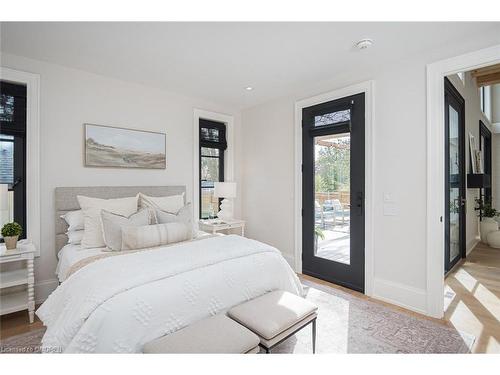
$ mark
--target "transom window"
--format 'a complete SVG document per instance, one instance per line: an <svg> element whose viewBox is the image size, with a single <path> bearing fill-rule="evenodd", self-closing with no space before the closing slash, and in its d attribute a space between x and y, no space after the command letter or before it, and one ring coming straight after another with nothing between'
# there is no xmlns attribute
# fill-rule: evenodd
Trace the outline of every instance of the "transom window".
<svg viewBox="0 0 500 375"><path fill-rule="evenodd" d="M348 109L346 110L342 110L334 112L324 114L319 116L315 116L314 119L314 127L330 125L338 123L345 122L350 120L350 110Z"/></svg>

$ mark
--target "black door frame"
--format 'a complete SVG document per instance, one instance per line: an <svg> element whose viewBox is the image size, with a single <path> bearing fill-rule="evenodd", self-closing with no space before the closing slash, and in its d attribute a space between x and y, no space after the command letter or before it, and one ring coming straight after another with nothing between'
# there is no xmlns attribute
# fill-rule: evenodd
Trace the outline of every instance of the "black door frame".
<svg viewBox="0 0 500 375"><path fill-rule="evenodd" d="M302 109L302 235L302 273L323 279L349 288L364 293L365 287L365 219L364 208L365 186L365 92L307 107ZM350 265L335 262L314 256L314 237L315 215L314 203L315 199L314 183L314 137L332 134L351 133L351 149L357 150L351 154L350 177L352 186L350 199L351 207L350 217L351 233L350 241L351 249ZM314 116L323 113L329 113L346 109L351 109L351 120L330 125L314 127ZM356 229L354 235L352 229Z"/></svg>
<svg viewBox="0 0 500 375"><path fill-rule="evenodd" d="M445 263L445 273L449 272L460 260L466 257L466 248L465 244L466 238L466 200L465 177L466 179L465 165L465 101L458 91L453 85L445 76L444 83L445 90L444 95L444 101L445 107L444 111L445 117L444 125L445 135L445 211L444 219L445 223L445 247L444 251ZM450 184L455 184L459 189L459 219L460 235L459 239L460 243L460 255L452 262L450 262L450 199L449 188ZM449 146L449 116L448 105L452 105L459 113L460 128L459 131L459 175L450 182L450 172L449 167L450 163Z"/></svg>
<svg viewBox="0 0 500 375"><path fill-rule="evenodd" d="M492 133L480 119L479 121L479 144L480 150L484 150L484 174L489 175L491 181L492 169ZM490 202L492 198L492 190L491 185L485 188L480 189L480 198ZM480 210L480 220L482 220L482 213ZM483 139L484 138L485 142L483 145Z"/></svg>

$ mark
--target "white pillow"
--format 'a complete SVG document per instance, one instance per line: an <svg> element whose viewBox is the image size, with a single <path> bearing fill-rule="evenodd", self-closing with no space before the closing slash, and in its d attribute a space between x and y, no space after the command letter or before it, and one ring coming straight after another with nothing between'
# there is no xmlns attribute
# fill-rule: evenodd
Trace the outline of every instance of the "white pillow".
<svg viewBox="0 0 500 375"><path fill-rule="evenodd" d="M156 197L148 196L142 193L139 193L140 197L140 207L149 207L154 209L158 209L166 212L173 213L177 213L184 205L184 193L177 195L160 197Z"/></svg>
<svg viewBox="0 0 500 375"><path fill-rule="evenodd" d="M68 231L72 231L83 230L84 228L84 218L82 210L80 209L81 210L69 211L63 215L59 216L67 222L68 226Z"/></svg>
<svg viewBox="0 0 500 375"><path fill-rule="evenodd" d="M170 213L160 210L155 210L156 220L157 224L173 223L175 222L179 223L183 223L188 229L189 239L192 239L193 235L193 223L192 206L190 202L184 206L175 214Z"/></svg>
<svg viewBox="0 0 500 375"><path fill-rule="evenodd" d="M146 208L135 213L128 217L114 214L105 210L101 210L101 215L104 241L108 249L112 251L120 251L122 246L122 228L128 226L144 226L150 224L150 209Z"/></svg>
<svg viewBox="0 0 500 375"><path fill-rule="evenodd" d="M122 227L122 250L129 250L147 248L185 241L191 239L188 228L184 223L175 222L173 223L160 224L143 226L130 226Z"/></svg>
<svg viewBox="0 0 500 375"><path fill-rule="evenodd" d="M92 248L105 247L105 244L102 231L101 210L105 209L109 212L127 217L137 212L138 196L133 197L110 199L93 198L84 196L77 196L78 201L83 212L84 220L84 233L81 244L85 248Z"/></svg>
<svg viewBox="0 0 500 375"><path fill-rule="evenodd" d="M83 238L84 230L75 230L73 231L68 231L66 234L68 238L68 244L72 244L76 245L81 244L82 238Z"/></svg>

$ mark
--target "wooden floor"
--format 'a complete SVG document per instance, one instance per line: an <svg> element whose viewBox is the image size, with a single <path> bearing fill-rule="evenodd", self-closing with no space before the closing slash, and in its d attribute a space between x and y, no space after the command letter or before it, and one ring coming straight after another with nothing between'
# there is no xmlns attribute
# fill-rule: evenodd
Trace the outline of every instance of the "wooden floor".
<svg viewBox="0 0 500 375"><path fill-rule="evenodd" d="M5 339L9 337L14 336L44 327L42 323L35 315L35 320L33 324L29 324L29 319L27 310L5 315L0 317L0 339Z"/></svg>
<svg viewBox="0 0 500 375"><path fill-rule="evenodd" d="M474 335L476 339L472 352L477 353L500 353L500 249L494 249L479 243L463 263L451 271L445 280L445 319L458 330Z"/></svg>
<svg viewBox="0 0 500 375"><path fill-rule="evenodd" d="M305 275L299 275L300 278L339 289L362 299L366 299L421 318L429 319L442 324L454 326L458 330L474 335L476 339L473 348L473 353L500 353L500 249L493 249L480 244L470 253L466 261L451 272L445 280L445 320L431 318L366 296L360 293ZM42 327L42 323L36 318L35 323L29 325L27 312L19 312L0 317L0 338L5 338L31 331Z"/></svg>

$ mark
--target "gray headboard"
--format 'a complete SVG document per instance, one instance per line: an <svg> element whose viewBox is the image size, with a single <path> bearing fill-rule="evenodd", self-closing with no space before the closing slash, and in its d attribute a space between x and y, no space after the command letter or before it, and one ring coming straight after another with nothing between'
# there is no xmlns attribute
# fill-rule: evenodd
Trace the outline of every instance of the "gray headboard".
<svg viewBox="0 0 500 375"><path fill-rule="evenodd" d="M68 239L66 235L67 227L67 223L60 216L69 211L80 209L77 199L77 195L82 195L92 197L105 199L129 197L134 196L141 192L147 195L154 196L167 196L185 193L185 186L101 186L97 187L59 187L55 188L55 240L56 252L66 245Z"/></svg>

